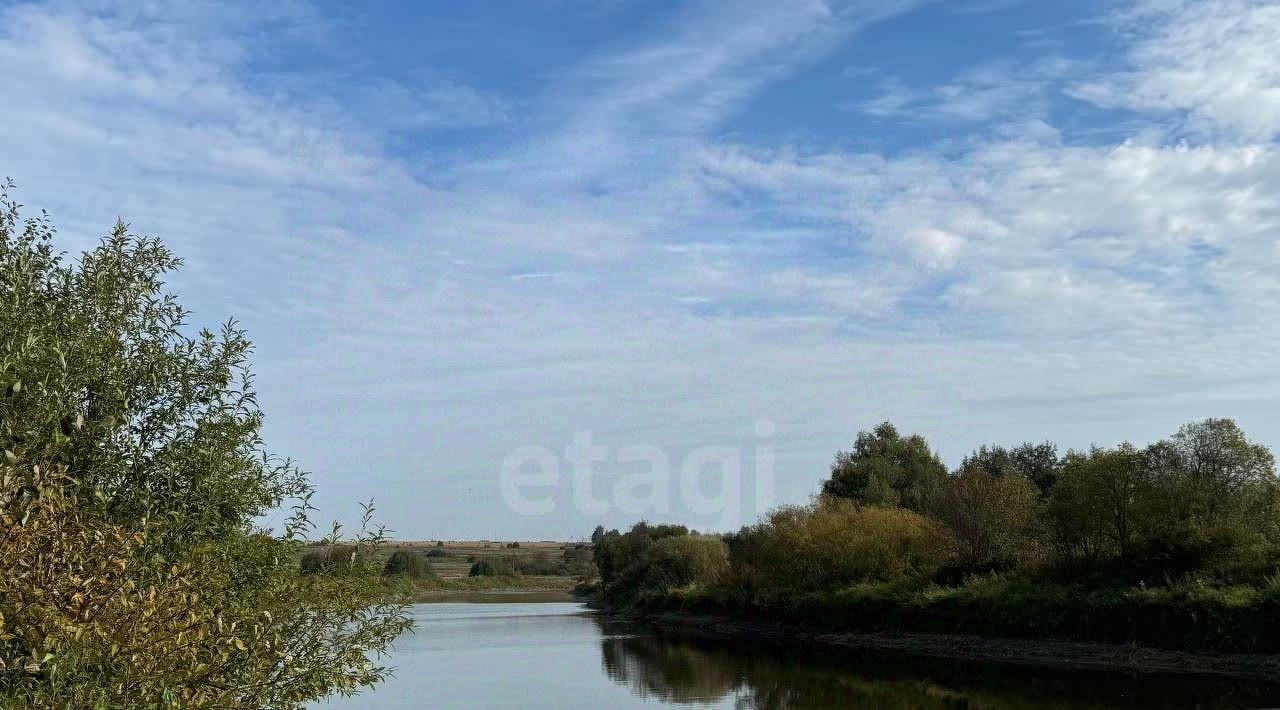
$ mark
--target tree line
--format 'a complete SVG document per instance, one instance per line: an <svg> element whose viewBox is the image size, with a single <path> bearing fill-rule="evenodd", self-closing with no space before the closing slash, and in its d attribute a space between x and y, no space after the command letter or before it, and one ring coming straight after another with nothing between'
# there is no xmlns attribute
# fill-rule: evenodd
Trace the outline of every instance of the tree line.
<svg viewBox="0 0 1280 710"><path fill-rule="evenodd" d="M1130 443L1062 452L1051 442L978 447L950 471L922 435L903 435L889 422L858 434L851 449L837 452L819 493L809 505L781 506L754 524L728 534L699 535L682 526L639 523L627 532L597 530L592 538L602 600L608 605L687 604L766 611L807 607L822 621L840 617L865 625L901 624L932 631L972 630L1124 641L1144 638L1174 646L1226 645L1248 651L1274 643L1274 612L1280 611L1280 485L1272 453L1228 419L1208 419L1185 425L1169 437L1142 447ZM1088 621L1111 619L1110 627Z"/></svg>
<svg viewBox="0 0 1280 710"><path fill-rule="evenodd" d="M953 567L964 572L1022 567L1039 568L1059 577L1090 577L1151 584L1195 572L1222 582L1257 580L1274 573L1280 558L1280 493L1273 454L1264 446L1251 441L1231 419L1209 419L1184 425L1174 435L1141 448L1130 443L1059 454L1054 443L1025 443L1015 447L983 446L966 456L956 471L950 473L922 436L903 436L888 422L858 436L851 451L838 453L822 489L824 496L849 499L863 505L901 507L940 521L954 540Z"/></svg>

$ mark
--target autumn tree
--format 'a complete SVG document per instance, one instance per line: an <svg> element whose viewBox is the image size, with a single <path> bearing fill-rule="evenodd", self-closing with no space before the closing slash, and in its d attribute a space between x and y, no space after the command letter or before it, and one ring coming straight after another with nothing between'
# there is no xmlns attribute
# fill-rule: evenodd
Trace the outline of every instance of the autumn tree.
<svg viewBox="0 0 1280 710"><path fill-rule="evenodd" d="M1056 445L1051 442L1034 443L1025 442L1011 449L1000 446L982 446L965 458L961 465L961 469L978 468L997 476L1009 473L1021 476L1035 485L1042 496L1047 495L1056 481L1060 464Z"/></svg>
<svg viewBox="0 0 1280 710"><path fill-rule="evenodd" d="M958 563L963 567L973 569L1011 566L1028 552L1032 538L1031 531L1036 515L1038 491L1030 479L1008 468L992 470L970 458L947 484L935 513L951 530L956 540Z"/></svg>

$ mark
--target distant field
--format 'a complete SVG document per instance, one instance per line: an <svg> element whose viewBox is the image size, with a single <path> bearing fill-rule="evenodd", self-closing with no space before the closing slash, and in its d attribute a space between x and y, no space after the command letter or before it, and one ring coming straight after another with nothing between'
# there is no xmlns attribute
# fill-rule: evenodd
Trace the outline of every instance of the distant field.
<svg viewBox="0 0 1280 710"><path fill-rule="evenodd" d="M513 541L481 540L465 541L455 540L431 541L395 541L387 543L382 552L388 557L393 551L406 549L417 551L428 558L434 571L444 580L455 580L467 577L474 559L485 558L501 558L512 559L518 562L544 557L554 560L562 559L566 550L574 547L576 543L549 541L515 541L516 547L512 547Z"/></svg>

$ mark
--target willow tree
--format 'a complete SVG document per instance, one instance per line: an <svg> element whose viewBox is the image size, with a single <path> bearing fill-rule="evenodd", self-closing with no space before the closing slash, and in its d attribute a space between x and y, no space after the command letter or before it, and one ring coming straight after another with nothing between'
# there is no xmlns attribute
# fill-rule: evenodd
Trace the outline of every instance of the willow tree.
<svg viewBox="0 0 1280 710"><path fill-rule="evenodd" d="M165 288L164 278L181 264L157 239L137 236L120 222L96 248L73 260L54 248L54 230L44 215L24 219L6 181L0 194L0 544L0 707L297 707L314 698L357 690L386 676L379 655L408 624L404 608L385 597L371 553L381 540L382 530L362 526L348 564L335 574L301 577L297 572L297 548L310 531L310 482L293 463L268 455L260 435L263 422L249 369L250 343L233 321L214 331L191 329L188 313ZM292 510L282 531L264 530L255 524L266 512Z"/></svg>

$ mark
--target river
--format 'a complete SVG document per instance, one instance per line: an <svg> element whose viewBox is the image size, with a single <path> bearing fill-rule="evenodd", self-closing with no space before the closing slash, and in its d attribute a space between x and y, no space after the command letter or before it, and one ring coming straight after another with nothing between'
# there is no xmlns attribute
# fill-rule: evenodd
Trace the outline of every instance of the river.
<svg viewBox="0 0 1280 710"><path fill-rule="evenodd" d="M394 678L366 694L314 704L316 710L358 708L621 708L676 706L686 708L891 708L1037 710L1077 708L1244 708L1280 705L1280 698L1254 686L1170 678L1153 679L1038 672L880 658L861 658L699 641L600 620L576 603L424 603L413 608L417 629L399 640L390 663L398 669Z"/></svg>

